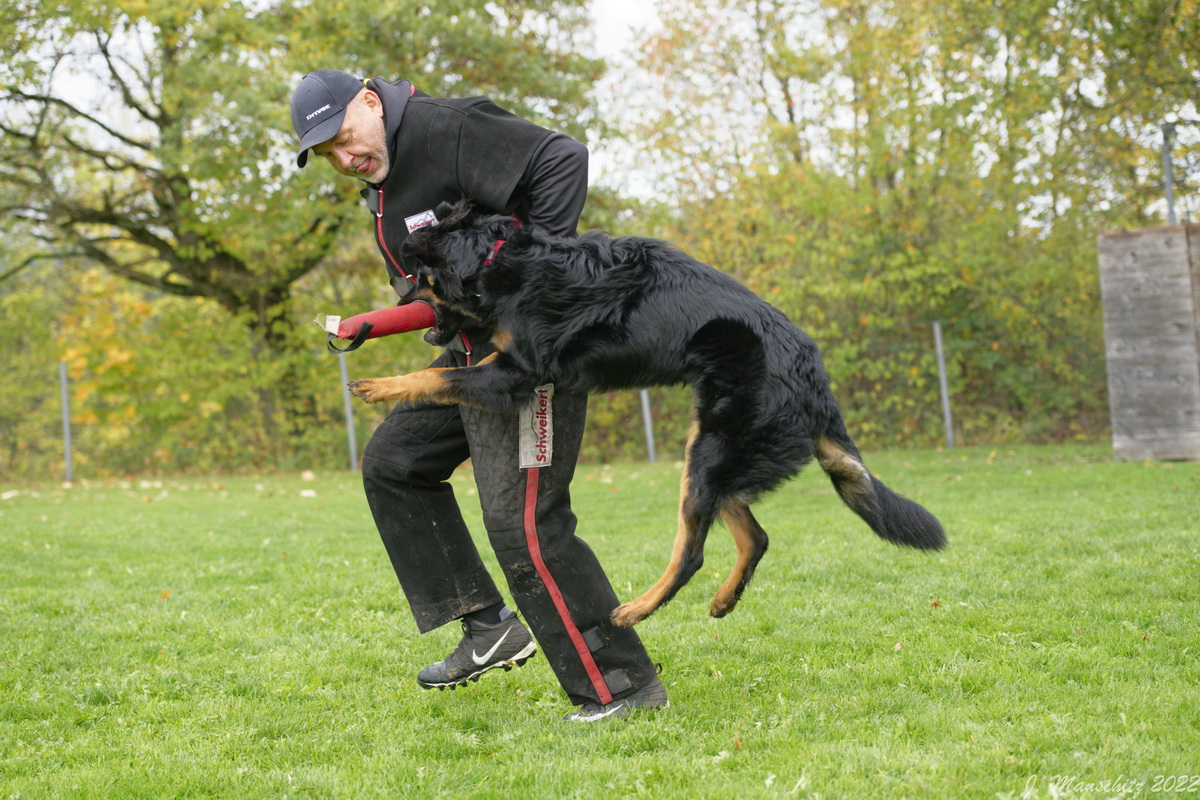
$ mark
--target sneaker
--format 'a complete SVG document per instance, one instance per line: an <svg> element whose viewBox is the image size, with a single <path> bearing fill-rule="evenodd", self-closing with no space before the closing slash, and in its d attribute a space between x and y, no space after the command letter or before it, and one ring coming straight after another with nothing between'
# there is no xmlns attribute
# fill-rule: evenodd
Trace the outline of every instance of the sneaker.
<svg viewBox="0 0 1200 800"><path fill-rule="evenodd" d="M585 704L563 717L564 721L573 722L593 722L608 718L628 717L634 710L669 707L669 702L665 689L660 680L656 676L652 681L630 695L603 705L594 703Z"/></svg>
<svg viewBox="0 0 1200 800"><path fill-rule="evenodd" d="M483 673L501 666L505 671L524 664L536 651L536 645L527 629L510 609L505 609L501 615L501 621L494 625L463 619L464 636L454 651L444 660L426 667L419 673L417 680L422 687L443 689L466 685L470 681L477 681Z"/></svg>

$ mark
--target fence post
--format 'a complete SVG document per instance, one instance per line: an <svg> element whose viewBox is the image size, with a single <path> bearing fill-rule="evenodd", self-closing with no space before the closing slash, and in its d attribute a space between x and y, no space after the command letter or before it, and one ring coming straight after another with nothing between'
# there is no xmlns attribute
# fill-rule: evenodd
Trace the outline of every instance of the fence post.
<svg viewBox="0 0 1200 800"><path fill-rule="evenodd" d="M67 368L66 362L60 361L59 368L62 421L64 440L65 466L65 480L69 482L73 481L73 456L69 402L69 390Z"/></svg>
<svg viewBox="0 0 1200 800"><path fill-rule="evenodd" d="M650 404L649 394L647 389L640 389L640 395L641 405L648 456L648 461L652 464L656 462L656 455Z"/></svg>
<svg viewBox="0 0 1200 800"><path fill-rule="evenodd" d="M358 460L352 401L350 392L348 388L349 383L346 356L345 352L339 352L338 357L343 396L343 400L347 431L350 471L356 471L358 467Z"/></svg>
<svg viewBox="0 0 1200 800"><path fill-rule="evenodd" d="M1177 222L1174 200L1173 178L1172 140L1175 129L1174 123L1168 121L1162 124L1163 145L1162 150L1163 182L1167 202L1168 216L1168 224L1174 226Z"/></svg>
<svg viewBox="0 0 1200 800"><path fill-rule="evenodd" d="M953 423L949 396L941 326L940 321L934 321L933 326L936 354L939 376L939 380L947 446L952 449L955 445L954 438Z"/></svg>

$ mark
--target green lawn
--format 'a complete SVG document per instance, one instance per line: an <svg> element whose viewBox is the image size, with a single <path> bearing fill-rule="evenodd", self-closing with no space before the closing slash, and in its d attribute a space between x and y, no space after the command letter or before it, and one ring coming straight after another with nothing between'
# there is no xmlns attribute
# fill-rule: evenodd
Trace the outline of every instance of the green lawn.
<svg viewBox="0 0 1200 800"><path fill-rule="evenodd" d="M712 621L706 607L734 557L728 535L713 531L705 567L672 603L638 627L671 692L671 709L593 727L559 722L569 707L542 658L452 693L421 691L414 673L447 653L461 633L456 626L418 637L353 474L112 482L58 486L0 486L0 797L652 797L656 798L1145 797L1200 773L1200 553L1200 464L1114 463L1103 448L1005 448L868 454L868 464L892 487L923 502L945 522L951 546L935 555L897 549L879 540L842 505L819 470L812 470L754 507L773 540L754 582L731 617ZM673 532L679 464L580 468L574 496L583 535L599 554L623 599L641 593L665 566ZM479 515L468 473L455 476L460 498L477 532ZM1200 797L1200 781L1187 780L1183 796Z"/></svg>

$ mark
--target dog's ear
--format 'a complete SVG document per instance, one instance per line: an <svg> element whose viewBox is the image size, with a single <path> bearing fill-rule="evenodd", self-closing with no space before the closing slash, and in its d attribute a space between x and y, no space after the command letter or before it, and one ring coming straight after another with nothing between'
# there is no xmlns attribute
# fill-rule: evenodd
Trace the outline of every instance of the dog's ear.
<svg viewBox="0 0 1200 800"><path fill-rule="evenodd" d="M460 302L465 298L462 281L456 270L450 264L445 264L440 268L432 271L430 280L435 295L452 304Z"/></svg>
<svg viewBox="0 0 1200 800"><path fill-rule="evenodd" d="M444 242L433 225L413 232L403 244L401 250L406 263L416 263L417 289L428 285L437 297L446 302L453 303L463 299L462 281L454 265L449 262L444 251Z"/></svg>
<svg viewBox="0 0 1200 800"><path fill-rule="evenodd" d="M414 231L407 237L402 246L401 252L406 261L411 259L421 263L428 263L434 258L438 251L431 229L427 226Z"/></svg>
<svg viewBox="0 0 1200 800"><path fill-rule="evenodd" d="M442 232L449 232L462 229L471 226L477 218L478 214L473 204L465 198L455 204L441 203L434 212L438 219L437 228Z"/></svg>

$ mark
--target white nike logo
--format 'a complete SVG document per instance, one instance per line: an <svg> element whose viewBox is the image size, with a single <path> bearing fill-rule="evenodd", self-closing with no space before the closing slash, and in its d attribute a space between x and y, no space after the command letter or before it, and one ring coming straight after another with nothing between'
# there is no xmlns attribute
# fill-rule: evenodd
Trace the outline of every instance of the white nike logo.
<svg viewBox="0 0 1200 800"><path fill-rule="evenodd" d="M472 651L472 659L477 666L483 666L490 660L499 647L505 640L508 634L512 629L511 625L490 650L481 657L477 655L474 649Z"/></svg>
<svg viewBox="0 0 1200 800"><path fill-rule="evenodd" d="M625 703L618 703L612 708L606 711L592 715L586 716L581 716L577 718L580 721L594 721L605 718L621 710L625 707Z"/></svg>

